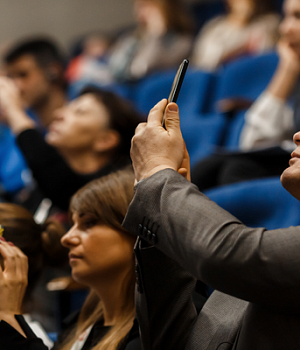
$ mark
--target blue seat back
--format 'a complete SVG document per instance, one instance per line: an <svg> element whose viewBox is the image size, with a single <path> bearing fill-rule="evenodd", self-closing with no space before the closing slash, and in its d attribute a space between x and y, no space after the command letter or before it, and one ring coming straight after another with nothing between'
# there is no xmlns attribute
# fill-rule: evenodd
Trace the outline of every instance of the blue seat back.
<svg viewBox="0 0 300 350"><path fill-rule="evenodd" d="M191 113L205 113L211 111L212 102L210 98L211 97L216 86L216 76L215 74L189 68L188 67L177 102L181 111L187 111ZM148 114L151 108L163 98L168 98L176 72L176 70L168 70L148 76L141 80L136 87L135 92L134 103L137 108L144 113Z"/></svg>
<svg viewBox="0 0 300 350"><path fill-rule="evenodd" d="M275 71L278 64L278 55L274 52L270 52L265 54L253 56L245 57L231 63L224 67L219 73L218 89L216 95L216 100L241 98L246 100L255 101L268 85Z"/></svg>
<svg viewBox="0 0 300 350"><path fill-rule="evenodd" d="M28 178L29 181L29 171L27 165L21 152L17 146L15 142L15 138L12 134L8 127L0 124L0 180L1 186L5 192L14 192L19 190L25 186Z"/></svg>
<svg viewBox="0 0 300 350"><path fill-rule="evenodd" d="M300 202L287 192L281 185L279 177L271 177L262 179L247 181L239 183L223 186L206 191L205 193L208 197L240 220L246 225L252 227L264 227L268 229L274 229L300 225Z"/></svg>
<svg viewBox="0 0 300 350"><path fill-rule="evenodd" d="M183 137L185 141L187 149L189 153L190 157L191 166L193 166L196 162L209 155L212 154L215 149L220 146L225 125L225 119L223 115L215 113L207 114L201 114L181 113L180 123Z"/></svg>

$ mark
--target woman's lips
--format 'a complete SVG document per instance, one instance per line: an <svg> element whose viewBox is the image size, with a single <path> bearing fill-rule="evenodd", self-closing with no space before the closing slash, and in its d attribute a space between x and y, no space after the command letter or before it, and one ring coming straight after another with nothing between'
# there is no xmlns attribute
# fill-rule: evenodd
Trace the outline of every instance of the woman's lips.
<svg viewBox="0 0 300 350"><path fill-rule="evenodd" d="M72 261L70 260L82 259L82 256L77 255L72 253L73 254L69 253L69 260Z"/></svg>

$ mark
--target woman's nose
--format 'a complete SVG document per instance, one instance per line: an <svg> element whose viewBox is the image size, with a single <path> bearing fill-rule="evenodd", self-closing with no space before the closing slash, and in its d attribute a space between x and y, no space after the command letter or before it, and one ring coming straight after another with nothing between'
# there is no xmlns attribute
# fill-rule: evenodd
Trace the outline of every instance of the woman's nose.
<svg viewBox="0 0 300 350"><path fill-rule="evenodd" d="M300 144L300 131L296 133L295 133L293 137L293 141L298 147Z"/></svg>
<svg viewBox="0 0 300 350"><path fill-rule="evenodd" d="M75 246L79 244L80 243L80 239L76 228L72 227L61 239L61 243L64 247L68 248L71 246Z"/></svg>

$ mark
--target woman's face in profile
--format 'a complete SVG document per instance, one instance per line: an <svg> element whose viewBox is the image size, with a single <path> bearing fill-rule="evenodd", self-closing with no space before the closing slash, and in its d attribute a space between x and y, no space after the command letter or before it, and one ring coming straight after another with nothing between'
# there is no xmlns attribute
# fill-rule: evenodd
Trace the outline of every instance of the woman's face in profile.
<svg viewBox="0 0 300 350"><path fill-rule="evenodd" d="M280 26L280 33L282 37L296 53L300 56L300 0L285 0L283 7L284 13L284 17L282 22Z"/></svg>
<svg viewBox="0 0 300 350"><path fill-rule="evenodd" d="M107 128L109 119L109 115L104 105L99 102L92 94L87 93L77 98L62 108L55 111L53 120L50 125L46 137L46 141L51 145L59 149L77 150L77 151L93 149L95 143Z"/></svg>
<svg viewBox="0 0 300 350"><path fill-rule="evenodd" d="M93 288L99 281L116 279L131 271L134 266L134 260L133 249L135 238L101 223L94 219L88 214L82 215L72 214L73 226L61 240L62 245L69 249L69 262L72 269L72 276L74 280L82 284Z"/></svg>

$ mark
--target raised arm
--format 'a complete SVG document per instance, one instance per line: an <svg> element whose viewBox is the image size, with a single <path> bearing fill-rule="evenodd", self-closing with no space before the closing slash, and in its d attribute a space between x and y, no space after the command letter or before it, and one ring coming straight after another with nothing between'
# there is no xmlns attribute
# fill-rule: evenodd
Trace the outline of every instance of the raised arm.
<svg viewBox="0 0 300 350"><path fill-rule="evenodd" d="M242 299L266 306L270 306L287 310L300 310L299 294L300 290L300 277L297 266L300 248L300 227L268 231L263 228L248 228L237 219L204 196L197 188L177 172L183 161L183 142L179 126L179 112L167 110L166 117L166 130L162 130L159 121L163 114L164 104L160 103L150 112L147 124L138 128L132 142L131 154L136 177L139 182L136 188L135 195L123 224L127 230L142 236L147 231L146 238L165 254L176 261L196 278L220 291Z"/></svg>

